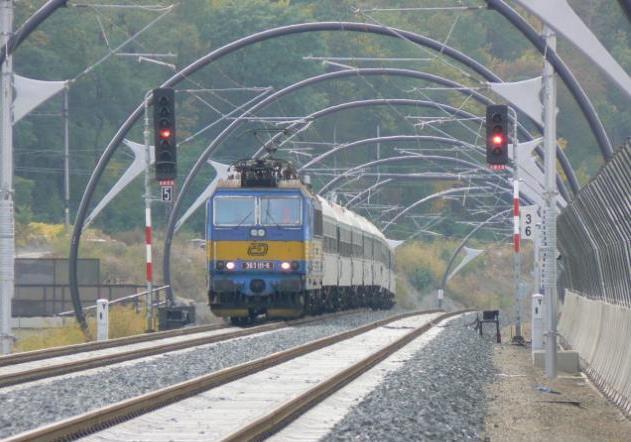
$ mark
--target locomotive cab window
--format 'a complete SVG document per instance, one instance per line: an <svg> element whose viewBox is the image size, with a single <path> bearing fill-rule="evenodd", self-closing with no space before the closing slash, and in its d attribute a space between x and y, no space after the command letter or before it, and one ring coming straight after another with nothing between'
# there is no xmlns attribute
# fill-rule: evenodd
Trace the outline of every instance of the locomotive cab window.
<svg viewBox="0 0 631 442"><path fill-rule="evenodd" d="M301 199L294 197L262 197L260 200L260 208L261 224L267 225L296 226L302 224L302 203Z"/></svg>
<svg viewBox="0 0 631 442"><path fill-rule="evenodd" d="M216 196L213 201L213 218L215 226L233 226L254 225L255 221L256 205L254 197L242 196Z"/></svg>

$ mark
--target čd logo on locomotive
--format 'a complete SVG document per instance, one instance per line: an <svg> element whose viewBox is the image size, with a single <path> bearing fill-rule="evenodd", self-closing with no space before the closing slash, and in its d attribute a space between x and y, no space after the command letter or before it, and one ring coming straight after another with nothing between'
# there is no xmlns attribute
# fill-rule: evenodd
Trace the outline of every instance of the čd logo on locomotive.
<svg viewBox="0 0 631 442"><path fill-rule="evenodd" d="M268 244L266 243L251 243L248 248L247 253L250 256L265 256L268 252Z"/></svg>

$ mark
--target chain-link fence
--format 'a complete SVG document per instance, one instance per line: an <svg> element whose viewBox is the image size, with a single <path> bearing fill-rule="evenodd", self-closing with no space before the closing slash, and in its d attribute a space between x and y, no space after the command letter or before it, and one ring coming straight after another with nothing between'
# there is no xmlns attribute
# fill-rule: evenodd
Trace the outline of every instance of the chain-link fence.
<svg viewBox="0 0 631 442"><path fill-rule="evenodd" d="M577 196L563 211L558 220L558 244L562 259L561 286L587 297L631 308L631 143L627 142L587 185L582 188Z"/></svg>

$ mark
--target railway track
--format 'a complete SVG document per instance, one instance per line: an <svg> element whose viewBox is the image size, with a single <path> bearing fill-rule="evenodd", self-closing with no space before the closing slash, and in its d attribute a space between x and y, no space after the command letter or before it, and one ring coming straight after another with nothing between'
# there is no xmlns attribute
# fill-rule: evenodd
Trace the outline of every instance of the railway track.
<svg viewBox="0 0 631 442"><path fill-rule="evenodd" d="M195 327L183 330L160 332L149 335L140 335L108 341L74 345L33 352L20 353L3 357L0 361L0 388L110 365L151 356L252 335L281 329L293 326L324 321L333 317L348 315L358 310L341 312L289 321L275 322L244 328L221 325Z"/></svg>
<svg viewBox="0 0 631 442"><path fill-rule="evenodd" d="M224 324L209 325L197 326L165 331L136 335L103 341L97 341L71 345L17 353L0 356L0 367L30 362L57 357L73 355L85 352L89 352L150 341L211 331L230 327Z"/></svg>
<svg viewBox="0 0 631 442"><path fill-rule="evenodd" d="M273 433L322 400L427 331L438 322L464 312L440 314L436 310L401 314L251 361L146 394L8 438L7 441L46 440L67 440L105 430L105 434L95 434L89 438L115 440L161 440L160 435L146 433L142 428L148 422L135 422L143 419L149 422L147 428L170 427L172 432L163 436L164 440L177 439L181 424L172 424L178 417L190 420L203 411L202 423L215 429L221 422L230 424L230 411L238 410L240 415L247 394L254 395L254 408L257 417L246 422L239 416L233 417L239 424L220 435L199 433L199 440L221 439L233 441L258 440ZM281 397L274 406L267 400L256 399L257 395L283 388L291 390L301 386L307 391L291 391L292 398ZM115 433L118 427L108 428L138 416L139 418L125 424L138 431L135 436L129 433L129 428L121 430L123 435ZM273 410L260 417L261 410ZM219 417L216 421L212 416L213 411ZM306 380L297 380L301 376L307 376ZM228 403L231 397L237 404ZM214 404L228 404L223 408ZM168 417L170 413L176 413L176 417ZM328 351L330 357L322 359ZM157 422L168 424L155 426Z"/></svg>

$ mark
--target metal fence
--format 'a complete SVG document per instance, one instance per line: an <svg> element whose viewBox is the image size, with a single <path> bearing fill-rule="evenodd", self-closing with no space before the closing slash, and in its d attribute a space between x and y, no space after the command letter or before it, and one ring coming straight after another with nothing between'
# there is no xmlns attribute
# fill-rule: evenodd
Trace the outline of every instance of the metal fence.
<svg viewBox="0 0 631 442"><path fill-rule="evenodd" d="M582 188L576 197L563 211L558 220L558 246L561 252L562 260L561 286L590 298L631 308L631 143L627 142L587 185Z"/></svg>
<svg viewBox="0 0 631 442"><path fill-rule="evenodd" d="M67 285L69 282L69 271L68 260L64 258L17 258L15 261L16 274L15 285ZM95 285L100 283L100 263L99 259L93 259L86 258L78 260L78 281L79 285Z"/></svg>
<svg viewBox="0 0 631 442"><path fill-rule="evenodd" d="M60 258L17 258L16 263L16 275L15 292L12 301L12 308L13 316L19 317L50 316L69 310L73 308L69 287L68 274L68 260ZM81 259L78 263L78 277L80 288L81 304L86 307L94 305L97 299L105 299L112 300L145 290L143 285L127 284L101 284L100 279L100 264L98 259Z"/></svg>
<svg viewBox="0 0 631 442"><path fill-rule="evenodd" d="M47 316L55 315L73 308L69 285L15 285L15 295L12 302L13 316L20 317ZM111 301L143 290L145 286L133 285L124 285L81 285L81 302L84 308L95 305L97 299L107 299Z"/></svg>

